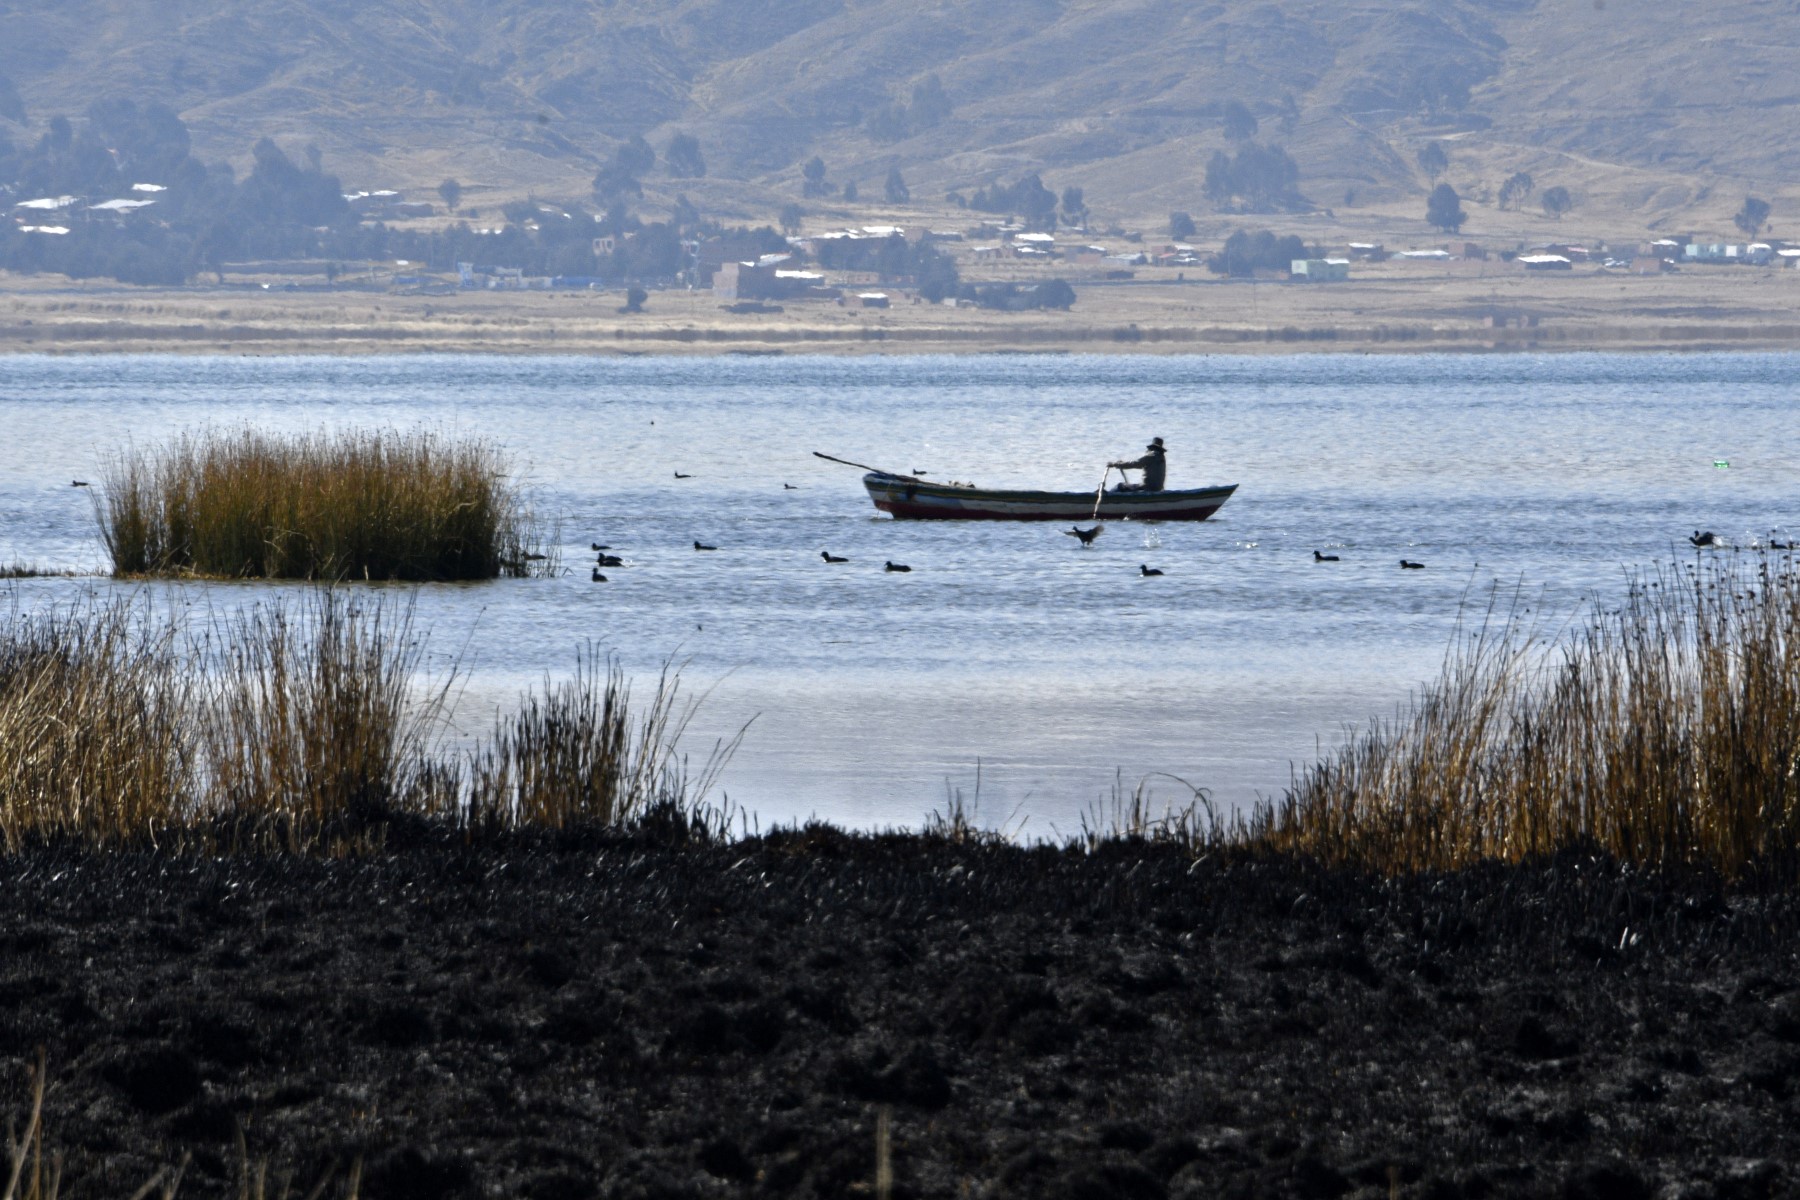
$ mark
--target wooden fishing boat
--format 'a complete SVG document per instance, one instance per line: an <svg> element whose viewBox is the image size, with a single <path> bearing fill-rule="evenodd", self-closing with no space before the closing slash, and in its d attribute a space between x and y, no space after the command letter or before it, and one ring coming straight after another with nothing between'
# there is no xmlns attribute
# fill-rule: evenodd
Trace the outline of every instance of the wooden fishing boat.
<svg viewBox="0 0 1800 1200"><path fill-rule="evenodd" d="M1194 489L1151 492L1109 491L1100 494L1097 512L1095 491L1071 492L984 489L968 485L930 483L914 477L871 471L862 478L876 508L900 519L1021 520L1068 521L1104 520L1197 521L1208 519L1236 491L1236 484Z"/></svg>

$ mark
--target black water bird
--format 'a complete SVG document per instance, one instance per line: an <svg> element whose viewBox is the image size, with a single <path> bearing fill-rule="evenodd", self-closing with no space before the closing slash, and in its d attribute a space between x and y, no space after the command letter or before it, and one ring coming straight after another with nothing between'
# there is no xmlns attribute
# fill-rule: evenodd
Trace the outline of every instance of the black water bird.
<svg viewBox="0 0 1800 1200"><path fill-rule="evenodd" d="M693 542L693 547L695 551L716 551L718 547L714 545L710 545L702 543L697 540Z"/></svg>
<svg viewBox="0 0 1800 1200"><path fill-rule="evenodd" d="M1703 531L1695 530L1690 536L1689 541L1696 547L1712 547L1719 545L1719 540L1713 531Z"/></svg>
<svg viewBox="0 0 1800 1200"><path fill-rule="evenodd" d="M1336 555L1325 555L1315 549L1313 556L1316 562L1336 562L1340 561L1340 557Z"/></svg>
<svg viewBox="0 0 1800 1200"><path fill-rule="evenodd" d="M929 474L929 472L915 468L911 473L916 476L924 476Z"/></svg>
<svg viewBox="0 0 1800 1200"><path fill-rule="evenodd" d="M598 556L597 565L603 567L622 567L624 564L622 557L603 553Z"/></svg>
<svg viewBox="0 0 1800 1200"><path fill-rule="evenodd" d="M782 486L784 490L798 490L795 486L784 482Z"/></svg>
<svg viewBox="0 0 1800 1200"><path fill-rule="evenodd" d="M1160 569L1155 568L1151 568L1144 564L1140 564L1140 568L1141 576L1146 577L1163 576L1164 572Z"/></svg>
<svg viewBox="0 0 1800 1200"><path fill-rule="evenodd" d="M1075 537L1079 540L1082 546L1091 546L1095 538L1104 532L1105 525L1098 524L1088 529L1083 529L1079 527L1073 527L1069 530L1063 531L1066 535Z"/></svg>
<svg viewBox="0 0 1800 1200"><path fill-rule="evenodd" d="M824 562L829 563L844 563L850 561L845 557L839 556L835 556L826 551L821 550L821 556Z"/></svg>
<svg viewBox="0 0 1800 1200"><path fill-rule="evenodd" d="M73 480L71 486L76 487L89 487L89 481Z"/></svg>
<svg viewBox="0 0 1800 1200"><path fill-rule="evenodd" d="M678 480L692 478L691 474L685 474L676 470L674 473L674 478Z"/></svg>
<svg viewBox="0 0 1800 1200"><path fill-rule="evenodd" d="M541 561L547 560L548 556L542 553L528 553L523 556L523 560L528 562Z"/></svg>
<svg viewBox="0 0 1800 1200"><path fill-rule="evenodd" d="M1400 560L1400 566L1404 569L1424 569L1424 563L1411 561L1404 558Z"/></svg>
<svg viewBox="0 0 1800 1200"><path fill-rule="evenodd" d="M895 563L891 561L885 561L884 568L887 572L904 573L912 571L910 566Z"/></svg>
<svg viewBox="0 0 1800 1200"><path fill-rule="evenodd" d="M608 581L607 577L596 568L591 572L591 581L596 583Z"/></svg>
<svg viewBox="0 0 1800 1200"><path fill-rule="evenodd" d="M613 549L611 545L596 543L591 543L590 549L596 552L605 551Z"/></svg>

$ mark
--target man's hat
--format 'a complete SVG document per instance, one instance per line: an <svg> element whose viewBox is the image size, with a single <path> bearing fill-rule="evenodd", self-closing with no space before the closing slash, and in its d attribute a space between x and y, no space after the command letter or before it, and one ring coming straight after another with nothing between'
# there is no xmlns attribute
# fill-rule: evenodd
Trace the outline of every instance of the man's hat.
<svg viewBox="0 0 1800 1200"><path fill-rule="evenodd" d="M1163 448L1163 439L1160 437L1154 437L1147 449L1159 449Z"/></svg>

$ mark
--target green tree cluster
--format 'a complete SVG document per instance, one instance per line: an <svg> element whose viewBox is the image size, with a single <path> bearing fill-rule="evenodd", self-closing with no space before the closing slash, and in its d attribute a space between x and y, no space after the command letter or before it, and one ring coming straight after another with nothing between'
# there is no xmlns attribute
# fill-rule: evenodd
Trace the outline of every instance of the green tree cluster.
<svg viewBox="0 0 1800 1200"><path fill-rule="evenodd" d="M1756 237L1762 230L1771 211L1770 202L1754 197L1746 196L1742 206L1733 219L1736 227L1748 237Z"/></svg>
<svg viewBox="0 0 1800 1200"><path fill-rule="evenodd" d="M1010 185L996 184L989 188L978 188L968 200L968 206L979 211L1019 216L1029 228L1050 229L1055 227L1058 196L1044 185L1038 174L1032 173Z"/></svg>
<svg viewBox="0 0 1800 1200"><path fill-rule="evenodd" d="M1527 198L1535 189L1535 182L1529 174L1521 171L1510 175L1502 184L1498 193L1498 204L1501 209L1515 208Z"/></svg>
<svg viewBox="0 0 1800 1200"><path fill-rule="evenodd" d="M1299 170L1291 156L1283 148L1247 141L1234 154L1219 150L1212 155L1205 170L1204 193L1219 211L1242 213L1286 212L1306 208L1306 202L1298 190Z"/></svg>
<svg viewBox="0 0 1800 1200"><path fill-rule="evenodd" d="M1446 232L1453 233L1458 232L1467 219L1460 203L1460 197L1448 183L1439 183L1428 197L1426 218L1428 223Z"/></svg>
<svg viewBox="0 0 1800 1200"><path fill-rule="evenodd" d="M870 137L879 142L890 143L912 136L939 125L951 115L953 107L937 74L930 74L915 84L911 91L910 103L892 101L872 111L865 119L864 126Z"/></svg>
<svg viewBox="0 0 1800 1200"><path fill-rule="evenodd" d="M1237 230L1229 236L1220 251L1208 258L1206 267L1214 273L1234 277L1248 277L1258 270L1288 270L1293 260L1311 257L1302 239L1295 235L1278 236L1266 229L1252 231Z"/></svg>

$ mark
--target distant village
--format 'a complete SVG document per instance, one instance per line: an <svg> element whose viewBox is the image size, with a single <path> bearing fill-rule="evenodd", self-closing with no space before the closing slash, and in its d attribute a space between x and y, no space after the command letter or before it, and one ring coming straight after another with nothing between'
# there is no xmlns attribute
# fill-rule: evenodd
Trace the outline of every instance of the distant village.
<svg viewBox="0 0 1800 1200"><path fill-rule="evenodd" d="M1005 308L1067 307L1075 299L1070 284L1188 278L1190 272L1322 284L1344 282L1381 264L1457 273L1599 271L1651 275L1702 267L1800 268L1800 244L1780 241L1719 242L1691 236L1500 246L1464 239L1401 247L1370 241L1305 247L1305 257L1223 265L1215 247L1114 228L1101 236L1080 228L1048 232L999 216L957 228L920 224L853 225L784 235L785 249L745 253L745 239L729 232L681 237L679 265L671 274L642 278L540 273L470 257L448 270L405 259L336 262L224 263L217 275L258 276L262 288L336 287L448 293L460 290L616 290L629 284L710 291L725 308L749 313L776 304L815 303L874 309L918 302ZM152 218L165 186L138 181L124 195L93 200L70 195L29 197L10 203L9 223L14 236L61 238L78 225ZM404 227L443 220L448 207L388 189L344 193L343 199L362 224ZM923 288L909 256L857 254L862 244L933 248L954 264L954 276L976 286ZM525 234L537 235L541 223L572 219L569 209L542 202L521 224ZM592 238L593 260L610 261L630 232ZM513 231L510 227L473 227L474 245Z"/></svg>

